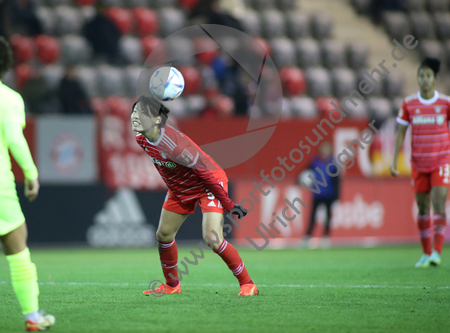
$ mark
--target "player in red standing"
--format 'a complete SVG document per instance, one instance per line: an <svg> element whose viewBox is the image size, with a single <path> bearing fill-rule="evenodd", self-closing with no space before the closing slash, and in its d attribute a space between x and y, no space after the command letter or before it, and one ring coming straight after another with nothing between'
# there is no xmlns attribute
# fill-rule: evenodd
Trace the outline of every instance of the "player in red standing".
<svg viewBox="0 0 450 333"><path fill-rule="evenodd" d="M132 129L137 132L136 141L146 152L150 157L169 189L162 210L156 235L163 272L166 282L154 290L145 290L144 295L169 293L170 294L181 293L181 286L177 276L178 252L175 237L179 229L188 216L194 212L196 205L200 204L203 215L202 224L203 239L224 261L239 281L240 287L239 296L249 296L258 295L258 289L251 279L237 250L223 238L223 232L224 210L230 211L241 218L246 215L246 211L230 199L227 192L227 184L228 180L224 171L189 138L185 135L166 123L169 109L152 96L141 96L138 101L134 104L131 116Z"/></svg>
<svg viewBox="0 0 450 333"><path fill-rule="evenodd" d="M448 121L450 120L450 98L437 92L434 88L436 78L440 65L440 61L433 58L426 58L421 64L418 70L418 82L420 89L418 93L405 98L397 118L399 125L396 137L393 162L390 167L391 175L398 176L398 170L397 159L402 146L408 125L412 126L412 155L411 159L413 184L418 208L418 225L423 251L423 255L415 266L419 267L438 266L441 262L440 255L443 247L446 224L445 206L449 183L450 171L450 137ZM434 248L432 252L430 212L430 195L433 210L434 234Z"/></svg>

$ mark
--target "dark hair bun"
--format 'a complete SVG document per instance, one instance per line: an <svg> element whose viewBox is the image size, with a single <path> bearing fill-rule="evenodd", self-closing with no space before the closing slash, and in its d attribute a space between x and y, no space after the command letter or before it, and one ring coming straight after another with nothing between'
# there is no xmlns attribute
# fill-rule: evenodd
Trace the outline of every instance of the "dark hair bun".
<svg viewBox="0 0 450 333"><path fill-rule="evenodd" d="M438 73L440 68L440 64L441 64L440 60L436 58L426 57L422 62L419 68L420 69L426 67L431 68L436 76Z"/></svg>

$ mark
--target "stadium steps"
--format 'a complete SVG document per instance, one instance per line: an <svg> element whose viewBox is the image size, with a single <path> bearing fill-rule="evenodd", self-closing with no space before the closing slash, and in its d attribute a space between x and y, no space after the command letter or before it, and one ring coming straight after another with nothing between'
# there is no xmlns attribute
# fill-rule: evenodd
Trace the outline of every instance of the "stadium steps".
<svg viewBox="0 0 450 333"><path fill-rule="evenodd" d="M346 43L354 41L364 42L369 48L368 68L373 68L378 67L378 63L385 59L387 64L386 68L392 70L392 62L391 51L395 45L389 40L381 27L374 26L367 17L358 16L348 0L322 0L306 1L304 0L300 2L301 11L310 15L320 12L330 14L334 22L333 35L333 39ZM404 94L408 95L418 91L416 73L419 62L411 53L397 66L396 70L403 75L405 79ZM442 83L436 87L438 90L445 91Z"/></svg>

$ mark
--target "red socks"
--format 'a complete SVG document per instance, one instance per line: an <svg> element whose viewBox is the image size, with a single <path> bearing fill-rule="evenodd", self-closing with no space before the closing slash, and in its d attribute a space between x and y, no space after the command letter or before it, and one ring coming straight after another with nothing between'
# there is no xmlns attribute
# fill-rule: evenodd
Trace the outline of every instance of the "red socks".
<svg viewBox="0 0 450 333"><path fill-rule="evenodd" d="M176 242L174 239L172 242L158 242L158 246L163 273L165 277L167 285L174 287L178 285L179 281L171 277L172 276L178 278L178 272L176 268L178 264L178 254Z"/></svg>
<svg viewBox="0 0 450 333"><path fill-rule="evenodd" d="M430 232L431 226L430 219L429 215L423 216L418 215L418 226L422 245L423 251L424 254L431 255L431 239Z"/></svg>
<svg viewBox="0 0 450 333"><path fill-rule="evenodd" d="M176 278L178 278L178 271L176 270L178 263L178 253L175 239L171 242L158 242L159 253L164 276L166 280L166 284L172 287L178 286L179 282ZM237 250L225 240L224 240L218 250L214 251L216 253L222 258L239 281L240 285L251 283L253 283ZM170 276L176 277L174 279Z"/></svg>
<svg viewBox="0 0 450 333"><path fill-rule="evenodd" d="M434 214L433 218L434 230L434 251L435 249L440 255L441 253L444 241L446 225L446 218L445 214ZM423 253L431 255L431 225L429 215L425 216L418 216L418 224L421 241L423 249Z"/></svg>
<svg viewBox="0 0 450 333"><path fill-rule="evenodd" d="M218 250L214 251L216 253L221 257L228 266L230 270L231 270L238 280L240 285L251 283L253 283L245 267L243 262L234 246L229 243L224 239L221 245Z"/></svg>
<svg viewBox="0 0 450 333"><path fill-rule="evenodd" d="M434 214L433 218L434 228L434 250L436 250L440 255L441 253L444 241L446 225L446 218L445 214Z"/></svg>

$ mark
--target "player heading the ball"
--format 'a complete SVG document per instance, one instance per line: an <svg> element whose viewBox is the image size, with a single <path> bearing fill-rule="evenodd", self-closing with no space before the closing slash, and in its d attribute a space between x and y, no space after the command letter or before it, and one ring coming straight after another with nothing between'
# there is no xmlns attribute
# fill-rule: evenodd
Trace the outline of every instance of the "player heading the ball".
<svg viewBox="0 0 450 333"><path fill-rule="evenodd" d="M166 282L154 290L146 290L143 294L148 295L155 293L181 293L181 287L177 270L178 260L178 252L175 237L179 229L188 216L194 212L195 208L199 203L203 215L202 224L203 238L208 246L221 257L238 280L240 285L239 296L252 296L258 294L258 289L251 279L243 262L236 249L223 238L223 223L225 210L230 211L242 218L246 215L246 210L233 202L228 196L228 180L226 174L214 160L206 154L187 136L166 123L170 110L153 96L141 96L132 108L131 121L133 129L137 133L136 141L151 158L154 164L169 189L162 209L156 235L163 272Z"/></svg>
<svg viewBox="0 0 450 333"><path fill-rule="evenodd" d="M393 161L390 167L391 175L398 176L398 155L403 144L406 131L409 124L412 129L412 151L411 158L413 186L415 192L418 209L418 226L423 250L423 254L415 267L428 267L430 264L436 266L441 263L440 255L443 247L446 224L445 206L450 180L450 135L448 122L450 118L450 98L440 93L434 89L436 78L440 65L440 60L432 58L425 58L418 69L417 78L420 91L410 96L406 97L399 111L397 119L399 126L396 136ZM430 195L433 209L434 235L434 248L432 252L431 239L430 204Z"/></svg>

